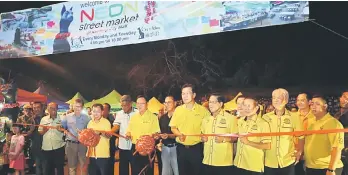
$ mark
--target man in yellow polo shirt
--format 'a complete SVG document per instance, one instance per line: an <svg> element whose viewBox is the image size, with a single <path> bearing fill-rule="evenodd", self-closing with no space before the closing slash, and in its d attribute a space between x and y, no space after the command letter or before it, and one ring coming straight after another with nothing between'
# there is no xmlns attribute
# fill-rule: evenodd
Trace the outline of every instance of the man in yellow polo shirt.
<svg viewBox="0 0 348 175"><path fill-rule="evenodd" d="M106 119L102 117L103 105L99 104L94 104L92 107L92 121L91 119L86 127L97 131L94 131L101 136L98 145L95 147L88 147L87 156L88 156L90 161L88 167L88 174L90 175L94 175L98 174L103 175L108 175L108 168L110 155L109 148L110 147L109 142L110 135L108 134L97 132L100 131L111 131L111 126L110 122Z"/></svg>
<svg viewBox="0 0 348 175"><path fill-rule="evenodd" d="M232 141L234 141L238 138L213 136L209 137L204 136L202 139L204 143L204 156L203 160L204 168L204 173L201 174L212 175L214 174L219 175L226 175L231 174L232 167L233 163L233 146ZM225 101L224 97L220 94L215 93L210 96L209 101L209 109L213 116L204 119L202 123L202 134L237 134L237 119L233 116L227 112L223 110L224 101Z"/></svg>
<svg viewBox="0 0 348 175"><path fill-rule="evenodd" d="M298 108L297 114L300 118L301 121L302 119L303 125L304 130L307 130L310 124L314 122L315 121L315 117L311 111L310 107L310 103L311 97L308 93L301 93L297 96L296 103L296 104Z"/></svg>
<svg viewBox="0 0 348 175"><path fill-rule="evenodd" d="M272 136L272 144L271 149L266 151L265 168L265 175L295 175L295 171L294 164L297 164L300 159L301 155L303 151L304 140L304 136L298 137L298 143L295 147L294 136L288 135L284 135L282 136ZM303 131L303 123L300 119L299 116L294 113L291 113L285 109L285 106L288 102L289 98L289 94L287 90L280 88L273 91L272 96L272 104L275 108L275 111L265 114L263 117L270 125L271 132L284 132Z"/></svg>
<svg viewBox="0 0 348 175"><path fill-rule="evenodd" d="M233 112L232 110L232 115L237 118L237 122L239 118L244 117L245 117L243 107L243 102L245 98L245 96L241 95L237 97L235 101L237 105L237 107ZM237 142L234 142L233 145L233 154L236 155L237 147Z"/></svg>
<svg viewBox="0 0 348 175"><path fill-rule="evenodd" d="M209 111L204 107L194 102L196 94L194 86L191 84L185 84L182 88L182 99L184 104L176 108L169 124L173 133L177 136L176 141L178 142L177 151L179 174L182 175L200 175L200 171L202 166L203 152L203 148L201 142L201 138L198 136L190 136L186 137L185 135L194 134L201 134L201 127L203 118L210 117Z"/></svg>
<svg viewBox="0 0 348 175"><path fill-rule="evenodd" d="M343 164L341 160L341 152L344 147L344 133L331 133L327 134L315 134L306 136L305 143L305 153L306 175L341 175L343 168ZM326 100L321 96L314 96L312 99L311 108L312 112L317 120L309 126L308 130L321 130L340 129L344 129L341 123L327 112L327 108L328 106Z"/></svg>
<svg viewBox="0 0 348 175"><path fill-rule="evenodd" d="M234 160L234 165L237 167L236 174L241 175L262 175L264 171L264 158L265 160L264 150L267 150L271 148L271 137L267 136L262 137L242 137L238 139L237 146L237 151L236 156ZM246 117L241 117L238 121L237 128L238 126L238 134L255 133L269 133L270 131L269 124L265 120L258 116L258 114L260 111L259 107L255 99L246 97L243 102L243 110Z"/></svg>
<svg viewBox="0 0 348 175"><path fill-rule="evenodd" d="M137 141L141 136L146 135L153 135L160 132L158 117L156 116L147 109L147 101L145 97L143 96L138 96L137 99L136 104L138 111L131 118L127 129L127 133L126 136L132 140L132 151L134 154L135 150L135 145ZM132 169L132 175L139 175L139 174L144 167L148 164L149 164L149 160L147 156L142 156L136 153L133 157L133 161L131 165ZM154 171L153 170L153 166L149 166L144 173L147 175L153 175Z"/></svg>
<svg viewBox="0 0 348 175"><path fill-rule="evenodd" d="M232 115L233 115L239 119L240 117L244 117L245 115L243 113L243 102L245 98L245 96L241 95L237 97L235 101L237 106L237 108L236 109L232 111Z"/></svg>
<svg viewBox="0 0 348 175"><path fill-rule="evenodd" d="M298 115L303 123L303 126L304 130L307 130L309 125L315 121L315 118L310 109L310 102L311 98L309 94L307 93L301 93L297 96L296 103L298 110L295 115ZM304 160L303 153L300 160L295 166L295 174L298 175L305 175L304 164ZM297 146L298 142L298 139L295 138L295 143Z"/></svg>

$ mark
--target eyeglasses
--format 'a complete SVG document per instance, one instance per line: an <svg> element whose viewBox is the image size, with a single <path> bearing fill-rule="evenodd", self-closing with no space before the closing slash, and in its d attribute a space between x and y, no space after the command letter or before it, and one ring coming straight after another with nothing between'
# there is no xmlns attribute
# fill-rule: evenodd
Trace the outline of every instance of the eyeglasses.
<svg viewBox="0 0 348 175"><path fill-rule="evenodd" d="M147 103L135 103L138 105L145 105Z"/></svg>

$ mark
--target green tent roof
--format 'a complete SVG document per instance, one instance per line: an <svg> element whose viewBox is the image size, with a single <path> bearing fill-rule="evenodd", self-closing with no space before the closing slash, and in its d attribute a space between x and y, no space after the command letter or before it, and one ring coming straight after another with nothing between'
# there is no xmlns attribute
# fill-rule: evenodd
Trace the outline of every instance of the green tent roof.
<svg viewBox="0 0 348 175"><path fill-rule="evenodd" d="M105 103L109 103L111 106L111 108L121 108L120 100L121 96L116 90L111 91L110 93L103 97L99 99L91 101L91 102L85 104L85 107L91 107L93 104L98 103L102 104Z"/></svg>
<svg viewBox="0 0 348 175"><path fill-rule="evenodd" d="M84 104L85 103L89 102L78 92L77 92L74 97L72 97L69 101L65 102L68 104L72 104L74 101L74 100L79 98L79 99L83 100Z"/></svg>

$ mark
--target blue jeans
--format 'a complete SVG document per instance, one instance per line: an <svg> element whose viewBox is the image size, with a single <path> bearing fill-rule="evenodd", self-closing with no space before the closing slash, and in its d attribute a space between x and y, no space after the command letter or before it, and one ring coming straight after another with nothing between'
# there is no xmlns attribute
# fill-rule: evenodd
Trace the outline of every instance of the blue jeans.
<svg viewBox="0 0 348 175"><path fill-rule="evenodd" d="M163 145L162 148L161 159L162 157L162 175L179 175L178 164L177 159L177 155L176 146L172 147L167 147Z"/></svg>

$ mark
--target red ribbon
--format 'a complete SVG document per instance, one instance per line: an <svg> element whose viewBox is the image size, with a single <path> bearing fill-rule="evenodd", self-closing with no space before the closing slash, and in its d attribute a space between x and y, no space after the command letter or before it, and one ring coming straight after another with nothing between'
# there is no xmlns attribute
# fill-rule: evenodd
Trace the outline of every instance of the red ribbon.
<svg viewBox="0 0 348 175"><path fill-rule="evenodd" d="M210 136L231 137L255 137L274 136L289 135L296 136L300 136L316 134L324 134L333 133L348 132L348 128L346 129L341 129L319 130L302 131L284 132L280 132L260 133L256 133L234 134L188 134L184 136L199 136L197 137L206 136ZM148 166L151 166L155 156L154 155L151 159L151 153L156 150L153 143L152 145L152 141L154 144L154 139L150 136L143 136L141 137L140 138L140 142L137 142L138 146L135 147L139 147L138 148L137 152L141 153L141 155L147 154L149 157L150 164L149 164L142 169L140 173L144 172ZM63 132L71 135L76 138L76 136L75 136L66 130L60 127L55 126L39 125L30 124L18 123L14 123L17 124L27 126L32 126L48 128L52 129L56 129ZM127 138L125 136L119 135L114 133L110 131L105 131L93 130L102 133L113 135L117 137ZM151 144L146 143L146 142L150 142ZM167 134L170 135L175 135L173 134Z"/></svg>

